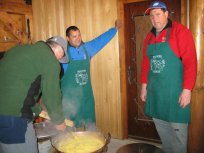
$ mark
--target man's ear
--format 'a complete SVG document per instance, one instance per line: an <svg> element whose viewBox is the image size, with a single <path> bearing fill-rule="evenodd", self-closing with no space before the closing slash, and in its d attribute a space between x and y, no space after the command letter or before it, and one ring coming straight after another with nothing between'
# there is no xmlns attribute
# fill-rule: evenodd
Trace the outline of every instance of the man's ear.
<svg viewBox="0 0 204 153"><path fill-rule="evenodd" d="M167 19L169 15L169 11L165 11L165 15Z"/></svg>
<svg viewBox="0 0 204 153"><path fill-rule="evenodd" d="M67 35L66 37L67 41L69 41L69 37Z"/></svg>

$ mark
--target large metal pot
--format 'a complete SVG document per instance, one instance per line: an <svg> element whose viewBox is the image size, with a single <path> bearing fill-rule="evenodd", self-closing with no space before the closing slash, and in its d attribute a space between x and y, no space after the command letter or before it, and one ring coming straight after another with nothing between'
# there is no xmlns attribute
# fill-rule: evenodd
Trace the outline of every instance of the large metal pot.
<svg viewBox="0 0 204 153"><path fill-rule="evenodd" d="M97 139L101 140L103 142L103 146L97 150L96 150L92 152L89 153L106 153L108 148L107 144L108 145L109 144L111 137L110 133L106 134L102 134L101 132L89 131L81 131L79 132L71 132L61 133L55 136L52 136L51 139L51 143L52 145L55 149L55 153L70 153L68 152L63 152L59 150L59 143L61 143L61 142L66 140L67 139L72 140L70 139L74 139L77 135L78 136L82 137L81 136L86 138L86 137L88 138L89 136L94 137ZM76 149L77 151L77 148Z"/></svg>

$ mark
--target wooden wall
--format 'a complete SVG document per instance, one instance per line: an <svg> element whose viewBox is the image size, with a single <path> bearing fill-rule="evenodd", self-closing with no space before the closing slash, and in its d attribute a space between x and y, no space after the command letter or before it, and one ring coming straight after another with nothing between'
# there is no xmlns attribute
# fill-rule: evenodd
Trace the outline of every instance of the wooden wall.
<svg viewBox="0 0 204 153"><path fill-rule="evenodd" d="M81 31L83 40L88 41L102 33L112 26L113 26L118 13L120 19L124 20L123 4L139 1L145 1L143 0L33 0L32 8L33 10L33 23L31 23L31 33L32 43L42 39L43 40L53 35L62 35L65 39L65 31L68 26L75 25L79 27ZM96 106L96 111L97 125L102 131L111 133L114 138L122 138L127 133L126 118L126 96L125 79L124 57L125 53L124 44L124 27L122 27L117 35L111 41L102 51L92 59L91 68L92 81ZM190 0L191 12L196 12L190 14L191 16L190 27L194 35L198 52L198 75L197 84L192 96L193 102L192 111L193 109L192 117L196 119L191 123L190 134L190 152L196 148L201 148L203 140L203 126L193 126L196 125L200 125L196 122L202 123L203 115L203 107L200 107L203 100L203 58L202 60L203 50L202 44L203 33L199 35L197 34L203 30L203 24L200 24L202 20L200 15L203 9L203 0ZM24 0L0 0L0 7L1 11L5 11L9 10L14 11L24 10L26 15L28 13L32 22L32 17L30 14L29 8L22 7ZM187 0L182 0L181 22L188 26L189 20L187 14L189 10L186 10ZM14 7L14 4L10 5L10 2L16 2L22 4L16 4L17 6L21 5L21 7ZM201 131L199 136L195 135L198 130ZM1 5L6 3L6 5Z"/></svg>
<svg viewBox="0 0 204 153"><path fill-rule="evenodd" d="M197 54L197 61L198 65L197 70L197 77L196 84L194 88L192 96L191 109L192 114L191 117L191 121L189 133L189 153L203 153L204 151L204 44L204 22L203 18L204 14L204 0L189 0L189 12L191 12L189 15L189 27L193 34L195 42Z"/></svg>
<svg viewBox="0 0 204 153"><path fill-rule="evenodd" d="M117 0L33 0L33 25L34 29L33 38L33 42L34 42L40 39L44 40L49 37L53 35L62 35L65 39L65 31L68 26L73 25L78 26L81 31L83 40L85 42L90 40L107 30L111 27L114 26L114 22L117 17ZM119 61L119 57L118 36L116 35L106 47L98 54L92 59L91 64L91 68L92 82L95 99L97 125L102 131L111 133L113 138L114 137L122 138L121 117L120 78Z"/></svg>

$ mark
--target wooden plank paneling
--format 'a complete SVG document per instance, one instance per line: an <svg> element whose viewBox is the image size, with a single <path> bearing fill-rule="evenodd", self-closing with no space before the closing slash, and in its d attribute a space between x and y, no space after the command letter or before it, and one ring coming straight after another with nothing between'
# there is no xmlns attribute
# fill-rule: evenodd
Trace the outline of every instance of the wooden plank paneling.
<svg viewBox="0 0 204 153"><path fill-rule="evenodd" d="M35 0L37 1L33 1L32 5L33 9L33 17L34 23L33 21L34 35L34 39L32 40L36 41L40 39L44 40L53 35L60 35L64 36L64 27L65 29L64 22L64 7L62 2L64 1L60 0L51 0L53 1L45 0Z"/></svg>
<svg viewBox="0 0 204 153"><path fill-rule="evenodd" d="M62 35L65 39L65 31L68 26L73 25L78 26L81 32L83 41L88 41L109 29L110 27L114 26L114 22L117 17L117 0L51 0L34 0L32 5L33 9L34 31L34 42L40 39L44 40L52 35ZM118 39L116 35L107 46L104 47L101 52L94 57L91 62L91 77L95 100L96 112L97 125L102 131L107 132L111 132L112 136L118 138L122 137L121 107L120 88L120 79L119 56Z"/></svg>

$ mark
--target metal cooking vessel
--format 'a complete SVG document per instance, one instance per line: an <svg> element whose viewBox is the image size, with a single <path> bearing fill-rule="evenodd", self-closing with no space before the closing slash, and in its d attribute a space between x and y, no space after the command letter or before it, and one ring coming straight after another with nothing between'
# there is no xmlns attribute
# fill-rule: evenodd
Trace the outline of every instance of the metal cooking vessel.
<svg viewBox="0 0 204 153"><path fill-rule="evenodd" d="M39 123L35 123L34 126L38 140L42 140L49 139L53 136L58 135L56 134L61 133L56 129L54 124L50 122L41 122Z"/></svg>
<svg viewBox="0 0 204 153"><path fill-rule="evenodd" d="M58 148L58 144L63 141L67 139L74 139L74 136L85 136L85 137L89 136L93 136L98 139L102 140L103 144L103 145L100 149L96 150L93 152L90 153L106 153L108 148L107 147L107 146L110 142L111 137L110 133L106 134L102 134L101 132L89 131L81 131L79 132L71 132L61 133L55 136L52 136L51 139L51 143L52 145L55 149L55 153L64 153L66 152L61 152Z"/></svg>

